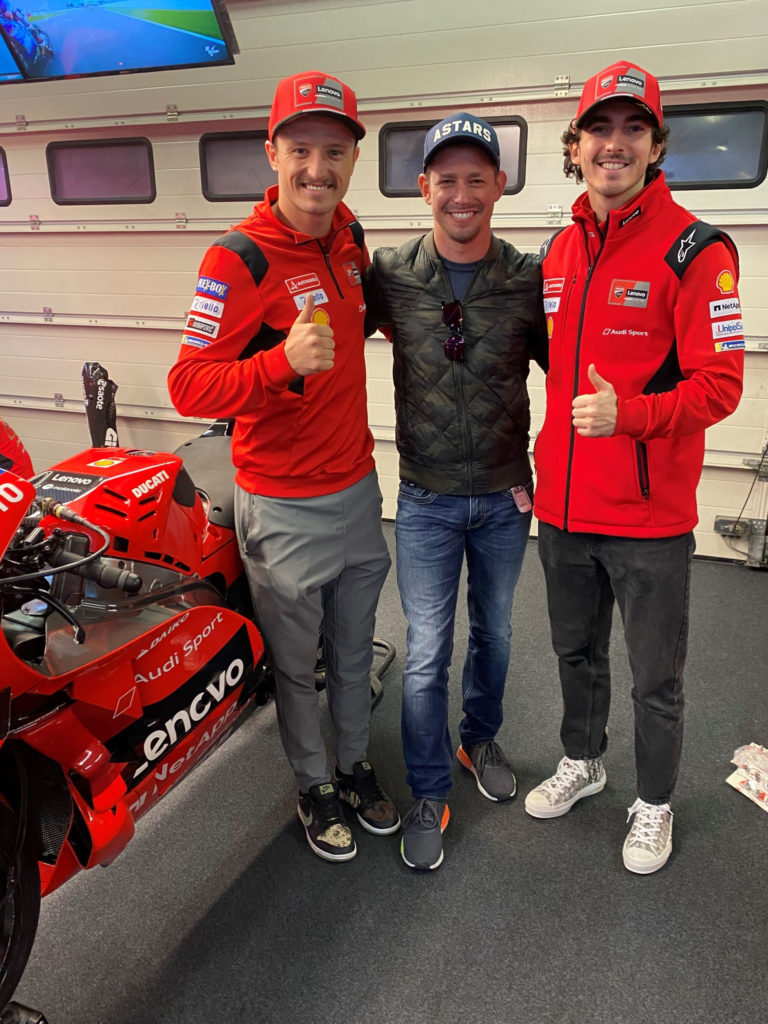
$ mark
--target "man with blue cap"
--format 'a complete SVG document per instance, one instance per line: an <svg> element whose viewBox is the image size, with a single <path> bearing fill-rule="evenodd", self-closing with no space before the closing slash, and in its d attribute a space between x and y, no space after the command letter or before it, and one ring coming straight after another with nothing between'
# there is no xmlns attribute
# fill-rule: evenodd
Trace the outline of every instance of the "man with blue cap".
<svg viewBox="0 0 768 1024"><path fill-rule="evenodd" d="M400 475L396 528L398 586L408 625L408 649L403 681L402 723L404 756L415 803L403 821L402 857L410 868L435 870L443 860L442 834L448 822L454 751L448 723L448 682L458 590L465 555L468 572L469 641L462 677L463 717L459 727L458 762L473 775L482 795L495 802L509 801L517 792L513 768L497 741L510 651L512 600L530 530L533 489L528 451L529 409L526 381L532 356L546 370L547 346L538 261L492 234L490 217L507 184L494 127L476 115L459 111L426 132L420 190L433 215L433 230L398 247L378 249L365 276L366 334L379 327L392 340Z"/></svg>

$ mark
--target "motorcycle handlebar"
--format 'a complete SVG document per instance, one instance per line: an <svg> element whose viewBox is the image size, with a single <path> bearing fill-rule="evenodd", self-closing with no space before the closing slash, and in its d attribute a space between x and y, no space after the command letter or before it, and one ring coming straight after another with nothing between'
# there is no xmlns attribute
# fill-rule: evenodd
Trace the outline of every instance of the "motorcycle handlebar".
<svg viewBox="0 0 768 1024"><path fill-rule="evenodd" d="M106 564L98 560L84 564L73 564L82 562L82 557L71 552L59 551L49 558L52 565L64 566L73 563L71 571L95 582L103 587L120 589L130 594L138 593L142 585L142 578L131 571Z"/></svg>

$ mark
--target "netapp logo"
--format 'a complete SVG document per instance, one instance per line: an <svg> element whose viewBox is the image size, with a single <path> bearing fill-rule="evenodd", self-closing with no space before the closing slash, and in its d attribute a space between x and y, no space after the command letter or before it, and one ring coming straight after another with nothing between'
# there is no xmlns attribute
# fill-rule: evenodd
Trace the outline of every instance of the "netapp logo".
<svg viewBox="0 0 768 1024"><path fill-rule="evenodd" d="M720 300L710 302L709 307L711 319L716 319L728 316L741 314L740 303L739 298L725 298Z"/></svg>

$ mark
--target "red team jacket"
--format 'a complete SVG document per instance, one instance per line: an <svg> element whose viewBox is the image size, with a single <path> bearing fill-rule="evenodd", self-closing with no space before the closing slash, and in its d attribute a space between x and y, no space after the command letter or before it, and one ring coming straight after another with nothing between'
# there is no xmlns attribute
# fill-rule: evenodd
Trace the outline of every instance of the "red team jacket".
<svg viewBox="0 0 768 1024"><path fill-rule="evenodd" d="M569 531L644 538L675 536L691 530L697 521L696 490L704 458L704 429L734 411L742 390L744 336L737 285L737 256L731 240L675 203L661 173L623 208L609 213L606 224L599 230L585 192L573 206L573 224L544 243L543 253L544 303L550 337L550 368L546 379L547 413L535 447L537 475L535 511L540 520ZM573 397L595 391L586 374L590 363L617 390L619 415L613 437L583 438L570 425Z"/></svg>
<svg viewBox="0 0 768 1024"><path fill-rule="evenodd" d="M236 419L232 450L237 482L247 491L273 497L308 497L337 492L360 480L374 468L372 436L368 428L363 326L365 309L360 278L369 261L359 223L343 203L336 208L329 237L321 240L292 230L277 219L271 208L278 194L274 185L249 217L215 242L204 256L179 355L167 378L171 399L180 414L187 416ZM315 321L329 323L334 332L335 354L332 370L298 378L285 357L284 340L309 294L314 295Z"/></svg>

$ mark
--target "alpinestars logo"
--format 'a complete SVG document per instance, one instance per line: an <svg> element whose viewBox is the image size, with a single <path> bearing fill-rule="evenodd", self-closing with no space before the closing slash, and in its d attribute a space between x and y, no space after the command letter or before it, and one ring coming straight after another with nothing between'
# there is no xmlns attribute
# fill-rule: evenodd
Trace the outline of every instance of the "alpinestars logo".
<svg viewBox="0 0 768 1024"><path fill-rule="evenodd" d="M680 240L680 247L677 256L678 263L682 264L686 259L689 251L696 243L694 238L696 229L694 227L688 235Z"/></svg>

